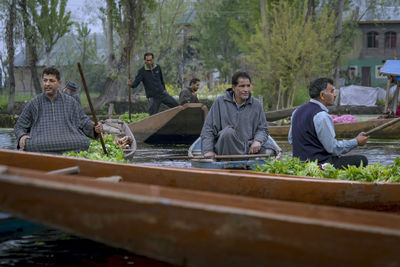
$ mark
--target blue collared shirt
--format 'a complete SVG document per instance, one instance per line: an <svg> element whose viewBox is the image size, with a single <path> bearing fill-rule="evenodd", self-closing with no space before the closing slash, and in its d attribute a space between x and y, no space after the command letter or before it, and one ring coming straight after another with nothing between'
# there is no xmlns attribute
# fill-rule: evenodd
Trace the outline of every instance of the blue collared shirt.
<svg viewBox="0 0 400 267"><path fill-rule="evenodd" d="M310 102L317 104L324 110L318 113L314 116L313 121L317 136L319 140L327 152L332 154L334 156L339 156L348 152L357 147L358 143L356 139L346 140L339 141L335 139L334 123L332 117L328 113L328 108L320 102L314 99L311 99ZM289 143L292 144L292 127L290 127L288 138ZM296 110L292 113L292 119L294 114Z"/></svg>

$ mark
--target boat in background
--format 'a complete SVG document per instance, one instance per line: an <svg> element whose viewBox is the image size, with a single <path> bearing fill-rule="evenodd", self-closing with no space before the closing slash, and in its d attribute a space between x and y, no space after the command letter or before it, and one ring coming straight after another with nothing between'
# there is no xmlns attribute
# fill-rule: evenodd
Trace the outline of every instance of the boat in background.
<svg viewBox="0 0 400 267"><path fill-rule="evenodd" d="M135 152L137 147L136 140L133 134L127 124L119 119L108 119L100 121L103 125L104 131L112 135L116 138L116 144L122 148L124 152L124 157L127 159L131 159Z"/></svg>
<svg viewBox="0 0 400 267"><path fill-rule="evenodd" d="M115 183L95 180L89 177L48 174L41 171L3 166L0 173L0 209L18 216L86 238L131 251L137 254L183 266L247 266L250 262L252 266L279 265L327 265L364 266L368 265L385 266L400 264L398 253L400 241L400 215L335 207L248 197L129 182ZM113 172L118 173L119 169L114 167ZM155 176L163 176L165 170ZM52 163L47 161L46 167ZM217 182L219 177L213 177Z"/></svg>
<svg viewBox="0 0 400 267"><path fill-rule="evenodd" d="M123 164L44 154L9 150L0 150L0 165L48 172L57 169L75 168L79 170L79 174L94 179L99 177L120 176L125 182L155 185L194 190L206 191L269 199L291 201L334 206L390 212L400 212L400 183L374 183L316 178L262 173L242 170L217 170L186 168L151 166L135 164Z"/></svg>
<svg viewBox="0 0 400 267"><path fill-rule="evenodd" d="M129 127L133 133L138 143L139 142L143 142L153 144L192 144L199 136L209 109L204 105L200 103L187 103L182 106L178 106L153 115L138 121L129 124Z"/></svg>
<svg viewBox="0 0 400 267"><path fill-rule="evenodd" d="M267 159L267 157L247 158L244 154L242 159L209 159L205 158L199 159L190 159L192 167L198 168L215 169L254 169L258 165L263 165ZM268 157L272 157L279 158L282 153L282 149L280 148L272 137L269 137L267 141L268 147L264 155L268 155ZM190 147L188 151L189 158L202 156L201 147L201 137L199 137Z"/></svg>
<svg viewBox="0 0 400 267"><path fill-rule="evenodd" d="M342 123L335 123L334 125L336 136L336 138L354 138L361 132L366 132L374 128L379 126L392 120L392 119L378 119L376 120L372 120L356 122ZM394 124L375 133L371 134L370 138L379 139L400 139L400 124ZM285 125L283 126L269 126L269 134L277 139L287 139L290 127L290 125Z"/></svg>

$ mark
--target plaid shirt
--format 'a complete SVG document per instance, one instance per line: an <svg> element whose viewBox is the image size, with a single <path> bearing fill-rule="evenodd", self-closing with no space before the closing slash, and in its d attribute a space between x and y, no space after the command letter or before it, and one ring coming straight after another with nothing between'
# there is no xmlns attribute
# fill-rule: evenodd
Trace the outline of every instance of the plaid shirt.
<svg viewBox="0 0 400 267"><path fill-rule="evenodd" d="M25 140L25 151L61 153L67 151L76 151L87 150L90 143L87 137L95 138L98 137L93 128L94 123L89 118L83 111L79 104L72 97L62 93L58 93L55 99L52 101L43 93L28 102L21 114L14 128L14 132L19 144L19 140L23 135L28 135L32 138Z"/></svg>

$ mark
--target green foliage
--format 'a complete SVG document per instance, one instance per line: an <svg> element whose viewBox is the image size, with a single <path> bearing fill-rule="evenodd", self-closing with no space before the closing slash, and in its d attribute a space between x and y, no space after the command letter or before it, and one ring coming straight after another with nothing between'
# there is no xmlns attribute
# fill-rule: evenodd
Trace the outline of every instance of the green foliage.
<svg viewBox="0 0 400 267"><path fill-rule="evenodd" d="M211 72L218 70L220 73L220 82L224 83L228 81L233 72L239 69L239 57L237 57L240 53L237 42L232 38L233 30L231 26L232 21L231 18L235 18L243 20L249 18L249 13L245 10L239 10L236 2L224 0L203 0L196 3L195 8L199 12L196 16L193 25L193 33L194 37L197 41L194 45L198 52L198 56L202 63L204 68Z"/></svg>
<svg viewBox="0 0 400 267"><path fill-rule="evenodd" d="M149 114L147 113L137 113L131 114L131 120L129 120L129 113L124 113L119 116L119 119L125 122L126 123L131 123L145 118L149 117Z"/></svg>
<svg viewBox="0 0 400 267"><path fill-rule="evenodd" d="M363 167L348 166L347 168L341 169L336 169L330 164L323 164L323 170L316 162L303 162L296 158L291 158L287 156L287 157L281 160L269 160L264 165L256 167L255 171L269 173L283 174L301 176L306 176L324 178L370 182L400 182L400 159L396 158L393 164L387 166L377 163Z"/></svg>
<svg viewBox="0 0 400 267"><path fill-rule="evenodd" d="M219 84L221 85L216 85L210 90L207 86L203 86L203 87L199 89L198 94L199 98L205 98L203 99L210 98L215 98L219 95L224 95L227 89L231 87L231 85L229 84Z"/></svg>
<svg viewBox="0 0 400 267"><path fill-rule="evenodd" d="M254 79L259 86L255 89L262 93L270 104L277 102L279 86L282 89L280 97L281 105L286 106L290 106L294 103L295 88L300 84L306 85L310 80L316 76L330 76L333 68L336 56L335 49L335 36L336 18L328 9L322 7L318 14L312 20L307 13L307 1L296 0L294 1L282 1L267 10L268 32L265 37L261 24L257 26L256 32L250 40L251 52L245 57L256 75Z"/></svg>
<svg viewBox="0 0 400 267"><path fill-rule="evenodd" d="M51 63L49 61L50 54L54 46L60 38L70 31L72 24L70 11L66 12L66 8L67 0L31 0L27 3L29 4L30 12L32 13L33 21L36 27L44 45L47 56L47 64ZM40 9L40 12L37 11Z"/></svg>
<svg viewBox="0 0 400 267"><path fill-rule="evenodd" d="M90 139L90 146L88 151L73 152L67 152L63 153L64 156L73 157L84 158L94 160L109 161L122 163L126 163L130 162L124 159L124 153L122 149L118 146L113 143L114 139L113 135L110 135L103 139L104 141L108 156L104 154L104 152L100 140L96 140Z"/></svg>

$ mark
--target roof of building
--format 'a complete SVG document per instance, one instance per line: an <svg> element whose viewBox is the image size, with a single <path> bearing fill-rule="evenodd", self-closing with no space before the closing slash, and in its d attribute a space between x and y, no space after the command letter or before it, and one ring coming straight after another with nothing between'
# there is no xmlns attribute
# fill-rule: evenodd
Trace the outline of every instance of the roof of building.
<svg viewBox="0 0 400 267"><path fill-rule="evenodd" d="M361 24L378 23L400 23L400 9L398 6L394 6L388 7L377 6L373 11L367 11L364 16L360 19L359 23Z"/></svg>

